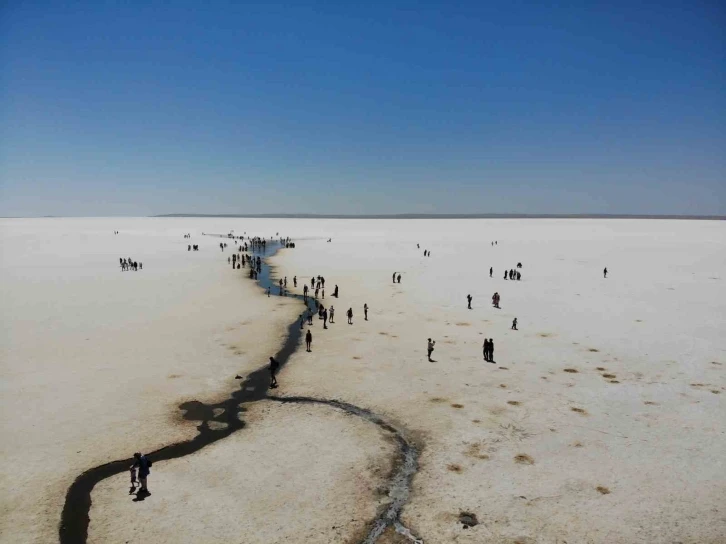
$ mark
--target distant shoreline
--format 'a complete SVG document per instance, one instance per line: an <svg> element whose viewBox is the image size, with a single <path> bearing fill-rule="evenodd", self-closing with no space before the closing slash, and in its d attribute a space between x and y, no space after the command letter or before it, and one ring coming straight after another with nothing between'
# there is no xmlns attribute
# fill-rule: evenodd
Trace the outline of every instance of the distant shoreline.
<svg viewBox="0 0 726 544"><path fill-rule="evenodd" d="M646 214L640 215L618 214L400 214L378 215L308 214L162 214L151 217L232 218L323 219L672 219L695 220L726 220L726 216L709 215L650 215Z"/></svg>
<svg viewBox="0 0 726 544"><path fill-rule="evenodd" d="M367 215L323 214L190 214L178 213L176 214L164 214L148 216L133 216L129 215L109 216L0 216L0 219L28 219L35 218L39 219L54 218L111 218L134 217L169 218L249 218L272 219L644 219L667 220L726 220L726 215L696 215L620 214L397 214L381 215L371 214Z"/></svg>

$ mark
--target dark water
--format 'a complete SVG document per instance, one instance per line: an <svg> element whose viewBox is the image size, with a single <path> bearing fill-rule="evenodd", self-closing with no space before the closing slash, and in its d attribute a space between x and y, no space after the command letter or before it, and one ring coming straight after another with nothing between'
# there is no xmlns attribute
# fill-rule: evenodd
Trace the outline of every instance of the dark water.
<svg viewBox="0 0 726 544"><path fill-rule="evenodd" d="M369 411L341 401L300 397L268 397L270 377L267 362L259 369L248 375L226 400L211 405L196 401L185 402L179 405L183 418L190 421L199 421L197 436L190 440L172 444L146 454L155 466L164 461L183 457L197 452L208 445L223 439L246 427L243 418L245 408L240 404L267 399L273 401L324 404L368 420L394 436L399 447L399 458L396 469L389 483L389 495L391 502L383 507L376 519L370 521L371 529L363 543L374 543L389 525L405 535L408 531L400 522L400 512L408 499L411 481L417 468L418 451L407 439L404 432ZM134 458L127 458L110 462L90 469L79 475L67 491L59 529L60 544L85 544L87 540L92 491L99 482L128 470ZM299 345L302 333L298 319L288 326L288 333L284 344L274 356L282 369ZM265 251L249 253L262 256L262 268L256 281L265 292L269 286L274 294L277 289L266 257L273 255L282 247L278 242L268 243ZM212 430L208 423L213 421L227 424L226 429ZM301 300L301 313L307 309L301 295L287 295ZM249 268L244 268L239 271L243 279L248 279ZM225 235L209 235L226 239ZM414 540L409 531L407 536ZM228 251L235 250L233 245ZM225 258L230 255L222 253Z"/></svg>

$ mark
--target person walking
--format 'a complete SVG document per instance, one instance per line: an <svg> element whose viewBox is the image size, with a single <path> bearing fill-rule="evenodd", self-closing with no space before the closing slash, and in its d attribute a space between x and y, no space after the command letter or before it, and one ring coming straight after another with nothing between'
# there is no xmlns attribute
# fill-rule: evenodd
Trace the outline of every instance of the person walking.
<svg viewBox="0 0 726 544"><path fill-rule="evenodd" d="M350 309L347 312L348 324L351 325L354 323L352 321L353 317L353 313L352 308L348 308Z"/></svg>
<svg viewBox="0 0 726 544"><path fill-rule="evenodd" d="M607 274L608 272L607 268L604 268L603 275L604 273L604 278L607 278Z"/></svg>
<svg viewBox="0 0 726 544"><path fill-rule="evenodd" d="M310 330L308 330L306 334L305 341L306 339L306 350L307 352L311 352L312 339L312 335Z"/></svg>
<svg viewBox="0 0 726 544"><path fill-rule="evenodd" d="M484 360L488 362L489 360L489 355L488 357L489 351L489 342L487 338L484 339L483 348L483 354Z"/></svg>
<svg viewBox="0 0 726 544"><path fill-rule="evenodd" d="M276 380L276 375L279 369L279 363L272 357L270 357L270 368L269 366L270 374L270 388L274 389L278 387L277 378Z"/></svg>
<svg viewBox="0 0 726 544"><path fill-rule="evenodd" d="M431 356L434 350L435 342L430 338L428 338L427 350L428 358L429 362L433 362L431 358Z"/></svg>
<svg viewBox="0 0 726 544"><path fill-rule="evenodd" d="M146 456L138 452L134 454L134 462L131 467L133 469L138 469L138 478L141 486L137 493L137 496L150 495L147 484L147 479L150 473L150 470L152 463Z"/></svg>
<svg viewBox="0 0 726 544"><path fill-rule="evenodd" d="M518 330L517 327L517 320L516 316L513 320L511 328L513 330Z"/></svg>
<svg viewBox="0 0 726 544"><path fill-rule="evenodd" d="M472 309L471 304L472 300L472 296L469 294L467 296L468 305L468 309L470 310Z"/></svg>
<svg viewBox="0 0 726 544"><path fill-rule="evenodd" d="M364 305L364 318L367 322L368 318L368 306L366 302Z"/></svg>
<svg viewBox="0 0 726 544"><path fill-rule="evenodd" d="M494 343L492 338L490 338L489 341L489 349L488 353L489 357L489 362L494 363L495 363L494 358Z"/></svg>

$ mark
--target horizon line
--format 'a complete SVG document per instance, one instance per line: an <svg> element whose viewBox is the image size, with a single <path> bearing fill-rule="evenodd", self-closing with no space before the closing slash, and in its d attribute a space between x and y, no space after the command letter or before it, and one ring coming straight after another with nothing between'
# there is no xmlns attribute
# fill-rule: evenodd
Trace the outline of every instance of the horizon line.
<svg viewBox="0 0 726 544"><path fill-rule="evenodd" d="M606 213L578 214L510 213L464 213L460 214L412 213L390 214L325 214L303 213L235 214L170 213L145 216L121 215L98 216L94 215L57 215L0 216L0 219L65 218L128 218L135 217L158 218L239 218L293 219L662 219L685 220L726 220L726 215L663 214L610 214Z"/></svg>
<svg viewBox="0 0 726 544"><path fill-rule="evenodd" d="M536 219L556 218L609 219L681 219L704 220L726 220L726 216L722 215L641 214L567 214L481 213L443 214L415 213L387 214L325 214L303 213L253 214L212 214L173 213L149 216L159 218L169 217L230 218L278 218L283 219L287 218L306 219L509 219L525 219L529 218Z"/></svg>

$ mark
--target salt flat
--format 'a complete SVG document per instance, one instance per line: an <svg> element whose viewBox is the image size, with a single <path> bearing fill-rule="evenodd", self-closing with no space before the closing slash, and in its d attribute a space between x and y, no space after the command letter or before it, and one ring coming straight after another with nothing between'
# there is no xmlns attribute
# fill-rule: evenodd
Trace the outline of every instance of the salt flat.
<svg viewBox="0 0 726 544"><path fill-rule="evenodd" d="M277 275L307 281L316 274L326 277L326 304L336 307L336 322L326 330L314 319L312 354L298 349L280 375L278 394L340 399L377 412L406 430L421 450L420 465L402 521L425 542L723 542L726 538L726 408L726 286L726 225L713 221L596 220L349 220L133 218L1 220L2 384L2 539L9 542L48 542L55 538L65 490L77 475L93 466L194 436L194 423L180 420L178 405L188 399L214 401L238 386L232 376L259 367L276 349L302 305L289 298L267 297L242 274L229 268L216 240L199 236L203 231L292 236L299 246L271 258ZM231 534L244 534L244 542L281 542L304 533L306 542L345 542L359 534L360 526L383 500L373 492L352 495L357 477L365 490L374 490L390 450L385 437L325 409L298 411L262 401L251 410L249 427L179 462L155 463L150 480L153 496L142 503L130 503L124 478L108 479L94 491L89 535L93 542L137 541L222 542ZM339 511L328 505L311 514L303 502L286 517L287 528L240 501L279 506L320 480L320 505L346 504ZM196 513L229 524L221 533L189 518L185 492L197 486ZM315 449L332 439L331 478L314 462L288 461L293 455L325 457ZM283 481L257 479L250 469L288 464ZM117 262L124 255L144 262L144 271L120 273ZM483 361L480 348L484 337L495 339L495 365ZM462 511L476 514L480 524L466 529L458 520ZM522 262L522 281L502 280L502 274ZM186 252L186 231L203 247L199 253ZM432 363L426 360L426 338L437 340ZM493 292L501 294L501 310L490 305ZM345 310L354 308L354 325L346 325ZM403 276L400 285L390 282L394 270ZM369 321L363 321L363 303L370 305ZM338 300L330 297L335 283L341 288ZM466 309L466 294L473 295L472 310ZM509 330L515 316L520 330Z"/></svg>

